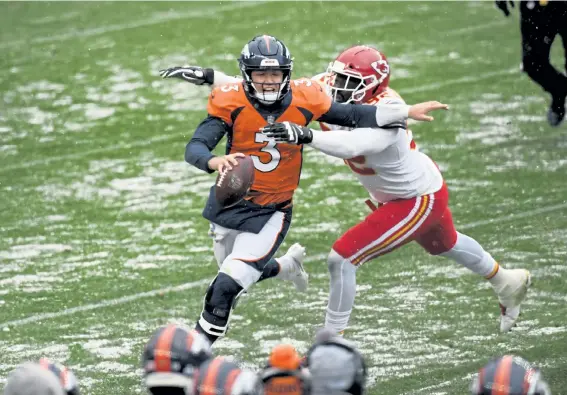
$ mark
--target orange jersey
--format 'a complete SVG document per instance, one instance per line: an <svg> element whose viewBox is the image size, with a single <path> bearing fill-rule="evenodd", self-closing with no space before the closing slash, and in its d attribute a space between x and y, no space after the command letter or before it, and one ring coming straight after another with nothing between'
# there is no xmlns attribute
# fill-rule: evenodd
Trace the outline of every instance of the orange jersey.
<svg viewBox="0 0 567 395"><path fill-rule="evenodd" d="M287 144L276 144L260 132L260 128L265 126L270 122L282 122L286 121L305 126L309 124L312 119L317 119L327 112L331 105L331 99L325 92L321 86L307 79L291 80L291 103L279 117L266 120L247 97L242 83L223 85L216 88L211 92L207 108L209 115L222 119L233 131L227 144L227 152L232 153L240 152L251 157L254 163L255 171L255 178L249 198L255 203L262 205L284 202L291 199L299 182L302 164L302 146Z"/></svg>

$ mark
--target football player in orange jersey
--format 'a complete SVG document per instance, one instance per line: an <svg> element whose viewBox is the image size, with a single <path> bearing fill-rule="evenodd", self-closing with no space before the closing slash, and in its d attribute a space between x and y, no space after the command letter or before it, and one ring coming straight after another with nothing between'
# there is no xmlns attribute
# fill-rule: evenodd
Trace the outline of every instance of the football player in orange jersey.
<svg viewBox="0 0 567 395"><path fill-rule="evenodd" d="M259 129L271 123L286 121L305 126L314 120L352 127L378 127L400 122L410 117L419 120L431 120L427 113L436 109L447 109L446 105L436 102L426 102L414 106L400 105L367 106L334 103L321 85L309 79L291 80L293 61L288 48L274 36L256 36L244 46L238 63L244 80L215 87L210 95L207 108L208 116L201 122L186 148L185 157L187 162L206 172L222 171L237 164L236 157L250 155L255 166L255 178L249 195L242 201L230 207L222 207L217 203L213 187L202 215L210 221L214 253L221 270L210 285L205 296L204 307L196 328L208 336L211 342L226 334L231 313L239 296L258 281L273 277L293 281L300 292L307 288L307 276L302 265L303 247L294 244L287 254L277 260L272 259L285 237L291 223L293 194L299 183L302 161L302 146L286 144L278 145L266 137ZM226 156L216 156L211 152L225 135L227 135Z"/></svg>
<svg viewBox="0 0 567 395"><path fill-rule="evenodd" d="M282 135L273 142L305 143L330 155L343 158L372 197L383 205L378 211L370 199L366 202L374 212L340 236L334 244L327 261L331 278L330 294L325 325L341 333L347 326L354 302L357 269L365 263L415 240L430 254L446 257L482 276L490 282L499 299L501 312L500 328L504 333L512 328L519 316L520 306L531 280L529 272L523 269L505 269L473 238L456 231L448 204L448 189L439 170L431 159L418 151L411 132L406 125L400 123L379 129L356 129L334 126L320 121L322 130L334 130L328 133L306 130L295 124L288 130L277 122L267 128ZM376 105L385 103L404 104L403 100L389 85L390 67L385 54L369 46L353 46L343 51L329 66L327 72L312 78L327 87L334 101L344 103L362 103ZM235 80L217 71L208 71L214 85ZM292 137L295 132L303 133L301 137Z"/></svg>

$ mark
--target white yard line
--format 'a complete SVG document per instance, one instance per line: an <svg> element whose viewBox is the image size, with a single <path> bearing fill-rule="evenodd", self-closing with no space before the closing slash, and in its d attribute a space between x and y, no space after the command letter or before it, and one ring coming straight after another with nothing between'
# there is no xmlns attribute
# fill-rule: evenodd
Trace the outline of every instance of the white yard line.
<svg viewBox="0 0 567 395"><path fill-rule="evenodd" d="M482 24L474 25L461 28L447 31L441 33L445 36L451 36L466 33L470 33L474 31L484 31L488 28L506 25L509 24L509 21L504 19L493 21Z"/></svg>
<svg viewBox="0 0 567 395"><path fill-rule="evenodd" d="M505 222L509 222L514 220L526 218L539 215L540 214L557 211L567 208L567 203L563 203L556 205L538 208L508 215L470 223L461 225L456 225L457 229L470 229L475 228L481 226Z"/></svg>
<svg viewBox="0 0 567 395"><path fill-rule="evenodd" d="M217 17L219 13L232 11L244 8L254 7L265 2L263 0L258 2L248 2L215 7L209 7L205 10L196 10L185 12L173 12L147 19L122 24L118 24L98 27L66 32L65 33L49 35L44 37L37 37L30 40L18 40L0 43L0 49L17 46L23 46L31 44L37 44L59 42L77 38L91 37L108 33L152 25L183 19L198 18Z"/></svg>
<svg viewBox="0 0 567 395"><path fill-rule="evenodd" d="M126 303L144 298L158 295L162 293L169 293L178 292L208 284L213 279L205 279L203 280L187 283L172 287L167 287L159 289L108 300L83 306L66 309L56 312L33 315L22 319L0 323L0 328L19 326L40 321L47 319L56 318L73 314ZM494 223L501 223L529 217L560 210L567 208L567 203L556 205L514 214L511 214L483 221L477 221L457 226L458 229L469 229ZM327 254L319 254L312 256L306 257L306 261L324 260Z"/></svg>
<svg viewBox="0 0 567 395"><path fill-rule="evenodd" d="M143 298L156 296L167 293L175 292L179 292L198 287L209 284L211 280L209 279L205 279L186 283L176 286L168 287L135 294L114 299L105 300L97 303L94 303L62 310L57 312L36 314L22 319L5 322L0 324L0 328L13 327L27 324L54 318L58 318L78 313L126 303L138 300Z"/></svg>

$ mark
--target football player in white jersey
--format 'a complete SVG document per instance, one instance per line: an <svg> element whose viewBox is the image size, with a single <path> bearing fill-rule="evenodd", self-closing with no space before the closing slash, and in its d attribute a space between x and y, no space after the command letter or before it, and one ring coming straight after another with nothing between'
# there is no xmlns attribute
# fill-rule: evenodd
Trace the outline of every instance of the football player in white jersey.
<svg viewBox="0 0 567 395"><path fill-rule="evenodd" d="M264 133L279 143L306 144L329 155L344 159L379 206L367 201L373 211L363 221L349 229L336 240L328 257L330 277L330 293L325 322L325 326L339 333L346 329L351 314L356 292L356 270L366 262L383 255L412 241L417 241L428 253L449 258L487 279L497 294L500 305L500 330L505 333L513 327L519 315L520 307L531 281L531 274L525 269L505 269L474 239L456 231L448 204L448 189L436 164L426 155L419 151L405 123L392 124L384 128L367 128L349 129L322 124L323 132L288 123L275 123L264 128ZM355 46L343 51L329 66L328 71L313 78L327 87L334 100L342 103L387 104L405 104L404 100L389 86L390 66L384 54L369 46ZM177 68L161 71L163 77L178 77L197 84L207 83L217 85L232 83L234 79L220 72L196 67Z"/></svg>

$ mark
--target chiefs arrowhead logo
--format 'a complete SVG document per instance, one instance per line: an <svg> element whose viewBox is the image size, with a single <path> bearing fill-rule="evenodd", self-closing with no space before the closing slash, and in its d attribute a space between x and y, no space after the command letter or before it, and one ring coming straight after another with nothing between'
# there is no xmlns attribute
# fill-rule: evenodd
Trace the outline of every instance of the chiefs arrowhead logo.
<svg viewBox="0 0 567 395"><path fill-rule="evenodd" d="M388 76L390 72L389 64L384 60L379 60L372 63L371 62L371 67L380 75L382 76L382 79Z"/></svg>

